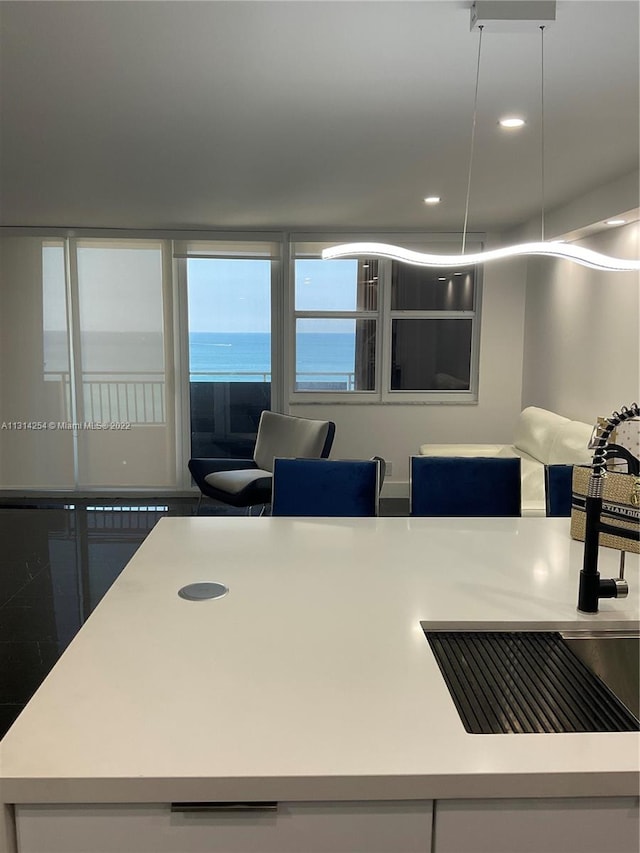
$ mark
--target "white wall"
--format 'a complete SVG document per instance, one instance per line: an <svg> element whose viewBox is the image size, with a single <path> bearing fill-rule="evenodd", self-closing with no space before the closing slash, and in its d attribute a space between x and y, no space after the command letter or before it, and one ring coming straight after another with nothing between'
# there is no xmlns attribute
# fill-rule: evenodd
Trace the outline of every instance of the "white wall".
<svg viewBox="0 0 640 853"><path fill-rule="evenodd" d="M392 464L392 473L387 478L386 495L408 495L408 456L417 453L422 443L472 442L509 443L521 406L526 260L514 260L485 267L481 315L479 398L477 404L353 405L296 405L291 407L291 414L310 417L328 417L336 422L336 437L331 455L335 458L366 457L379 454Z"/></svg>
<svg viewBox="0 0 640 853"><path fill-rule="evenodd" d="M523 388L523 405L535 405L550 409L573 419L590 422L638 399L640 395L640 276L636 273L606 273L593 270L565 261L539 257L530 261L527 277ZM640 257L640 222L592 235L584 244L598 251L623 257Z"/></svg>
<svg viewBox="0 0 640 853"><path fill-rule="evenodd" d="M546 239L555 239L613 217L638 208L640 201L640 170L636 169L604 184L593 187L562 206L545 212L545 231ZM505 244L521 242L540 239L541 220L540 216L536 216L526 224L515 229L505 236Z"/></svg>

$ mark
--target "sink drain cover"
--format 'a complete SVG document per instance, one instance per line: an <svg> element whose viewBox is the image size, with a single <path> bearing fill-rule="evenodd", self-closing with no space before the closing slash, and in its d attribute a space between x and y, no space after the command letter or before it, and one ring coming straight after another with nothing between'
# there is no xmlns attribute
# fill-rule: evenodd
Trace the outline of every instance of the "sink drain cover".
<svg viewBox="0 0 640 853"><path fill-rule="evenodd" d="M192 601L196 601L217 598L224 596L228 591L228 587L216 582L200 582L187 585L181 588L177 593L181 598Z"/></svg>
<svg viewBox="0 0 640 853"><path fill-rule="evenodd" d="M630 711L573 651L557 632L517 632L429 631L425 629L427 639L467 732L475 734L603 732L640 731L640 723Z"/></svg>

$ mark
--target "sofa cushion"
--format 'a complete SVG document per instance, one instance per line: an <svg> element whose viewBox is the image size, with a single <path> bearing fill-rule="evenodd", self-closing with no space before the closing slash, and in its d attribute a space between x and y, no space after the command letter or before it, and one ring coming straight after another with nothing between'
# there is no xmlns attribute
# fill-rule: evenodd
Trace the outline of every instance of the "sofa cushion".
<svg viewBox="0 0 640 853"><path fill-rule="evenodd" d="M535 407L527 407L521 412L516 425L513 444L518 449L544 464L548 464L551 450L556 433L560 426L570 423L569 419L550 411Z"/></svg>
<svg viewBox="0 0 640 853"><path fill-rule="evenodd" d="M512 457L518 455L514 452L513 447L509 445L487 444L422 444L419 449L420 455L427 456L448 456L471 457Z"/></svg>
<svg viewBox="0 0 640 853"><path fill-rule="evenodd" d="M537 460L523 452L517 452L521 460L521 487L522 515L538 515L543 516L545 512L544 466Z"/></svg>
<svg viewBox="0 0 640 853"><path fill-rule="evenodd" d="M559 427L555 434L549 455L548 464L590 464L594 452L588 448L593 430L591 425L577 421L570 421Z"/></svg>

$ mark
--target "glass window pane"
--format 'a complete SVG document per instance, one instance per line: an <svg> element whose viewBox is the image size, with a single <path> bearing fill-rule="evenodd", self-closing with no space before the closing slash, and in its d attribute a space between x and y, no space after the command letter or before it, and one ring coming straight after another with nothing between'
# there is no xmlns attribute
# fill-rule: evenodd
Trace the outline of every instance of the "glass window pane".
<svg viewBox="0 0 640 853"><path fill-rule="evenodd" d="M341 259L337 260L299 259L295 261L295 311L334 311L377 310L378 270L378 261L372 260Z"/></svg>
<svg viewBox="0 0 640 853"><path fill-rule="evenodd" d="M191 381L243 382L248 381L269 382L271 369L271 311L270 302L271 280L271 262L267 260L215 259L190 259L187 266L188 289L190 372Z"/></svg>
<svg viewBox="0 0 640 853"><path fill-rule="evenodd" d="M470 389L470 379L472 319L394 319L392 323L392 366L391 389L407 391L466 391Z"/></svg>
<svg viewBox="0 0 640 853"><path fill-rule="evenodd" d="M206 258L187 260L189 336L191 439L191 456L238 457L251 458L261 412L271 407L271 260ZM251 251L251 244L247 244L247 252Z"/></svg>
<svg viewBox="0 0 640 853"><path fill-rule="evenodd" d="M375 342L376 320L322 319L297 319L296 324L296 374L295 391L372 391L375 387Z"/></svg>
<svg viewBox="0 0 640 853"><path fill-rule="evenodd" d="M392 261L392 310L425 310L472 311L474 307L474 269L464 270L419 267Z"/></svg>

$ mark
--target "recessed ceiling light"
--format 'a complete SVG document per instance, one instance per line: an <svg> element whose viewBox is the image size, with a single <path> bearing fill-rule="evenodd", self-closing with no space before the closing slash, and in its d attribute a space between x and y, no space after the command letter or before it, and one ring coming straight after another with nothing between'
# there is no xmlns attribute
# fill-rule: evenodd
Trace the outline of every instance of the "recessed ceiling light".
<svg viewBox="0 0 640 853"><path fill-rule="evenodd" d="M626 220L624 219L610 219L605 221L605 224L610 225L619 225L626 224Z"/></svg>
<svg viewBox="0 0 640 853"><path fill-rule="evenodd" d="M425 204L430 205L434 205L440 203L440 199L441 200L439 196L429 196L424 198L424 200Z"/></svg>
<svg viewBox="0 0 640 853"><path fill-rule="evenodd" d="M513 129L520 128L525 125L525 121L522 117L510 116L509 117L505 117L499 120L499 125L504 128L509 129Z"/></svg>
<svg viewBox="0 0 640 853"><path fill-rule="evenodd" d="M447 280L446 277L438 277L438 281L445 281Z"/></svg>

